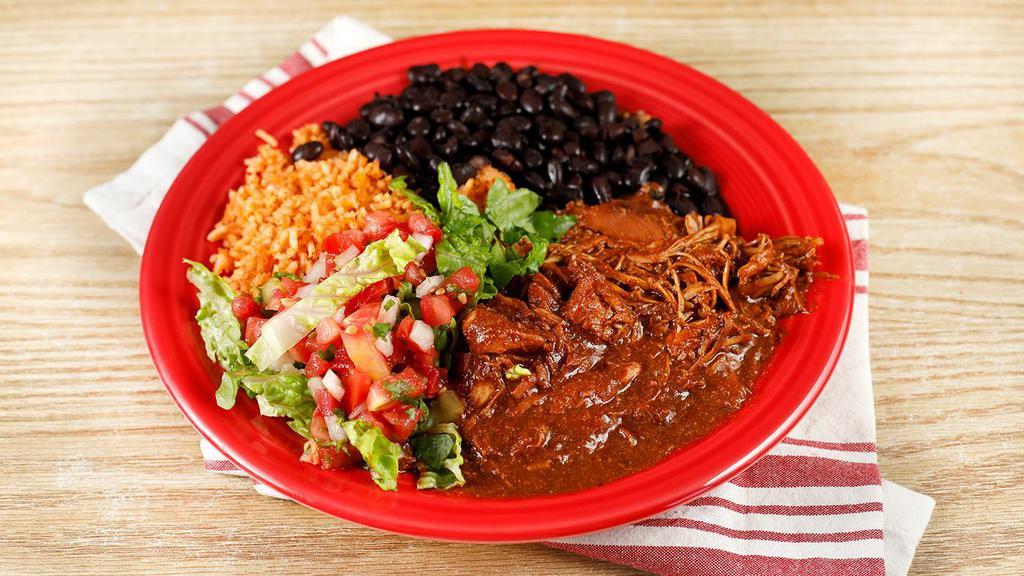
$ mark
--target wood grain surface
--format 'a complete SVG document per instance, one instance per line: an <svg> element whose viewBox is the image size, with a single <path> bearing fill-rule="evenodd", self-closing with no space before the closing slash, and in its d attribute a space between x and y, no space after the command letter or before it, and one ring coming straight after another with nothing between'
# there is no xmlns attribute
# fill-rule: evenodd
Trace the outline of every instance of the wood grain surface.
<svg viewBox="0 0 1024 576"><path fill-rule="evenodd" d="M435 1L290 2L0 2L0 391L0 574L80 573L271 573L626 574L629 570L534 545L483 546L430 543L378 533L253 493L246 481L203 472L195 433L170 401L150 361L140 329L137 299L138 256L81 204L82 192L124 170L177 116L218 101L291 51L335 14L350 13L397 37L461 28L507 26L575 31L632 43L687 62L739 90L787 128L816 161L840 199L871 209L871 335L881 467L885 477L936 497L937 507L911 572L916 575L1024 574L1024 75L1024 3L1008 1L842 2L659 2L595 1L577 5L530 0L458 7Z"/></svg>

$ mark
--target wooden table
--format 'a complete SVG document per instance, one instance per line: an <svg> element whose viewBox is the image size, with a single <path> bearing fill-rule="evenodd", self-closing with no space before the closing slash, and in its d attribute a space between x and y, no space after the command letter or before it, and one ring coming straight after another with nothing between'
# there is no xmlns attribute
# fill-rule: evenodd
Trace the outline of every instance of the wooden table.
<svg viewBox="0 0 1024 576"><path fill-rule="evenodd" d="M1024 434L1024 6L1019 2L750 2L633 5L609 1L551 6L536 0L454 10L439 2L284 3L210 2L130 3L99 1L3 4L0 15L0 272L0 573L128 572L333 573L413 573L443 571L452 574L625 574L628 570L534 545L492 547L431 543L382 534L331 519L293 504L256 496L246 481L203 472L195 434L167 396L152 366L141 334L137 300L138 256L81 204L82 192L122 171L180 115L218 101L288 53L335 14L348 12L397 37L466 27L513 26L576 31L633 43L690 63L742 92L787 128L815 159L839 198L871 209L871 330L880 459L886 477L937 498L937 507L912 571L920 575L1024 573Z"/></svg>

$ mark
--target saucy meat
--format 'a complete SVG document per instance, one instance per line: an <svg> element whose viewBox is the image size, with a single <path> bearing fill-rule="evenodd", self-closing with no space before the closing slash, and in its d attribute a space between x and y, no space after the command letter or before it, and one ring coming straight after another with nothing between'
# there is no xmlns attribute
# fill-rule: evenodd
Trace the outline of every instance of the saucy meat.
<svg viewBox="0 0 1024 576"><path fill-rule="evenodd" d="M748 242L737 236L734 220L716 215L679 217L644 193L594 206L571 204L567 209L579 222L559 243L552 245L542 269L513 289L477 306L464 318L462 329L466 349L456 358L454 386L468 400L460 425L465 442L467 490L483 495L506 496L563 492L603 484L656 463L675 449L712 431L742 405L779 339L779 318L806 311L805 295L813 278L819 239L760 235Z"/></svg>

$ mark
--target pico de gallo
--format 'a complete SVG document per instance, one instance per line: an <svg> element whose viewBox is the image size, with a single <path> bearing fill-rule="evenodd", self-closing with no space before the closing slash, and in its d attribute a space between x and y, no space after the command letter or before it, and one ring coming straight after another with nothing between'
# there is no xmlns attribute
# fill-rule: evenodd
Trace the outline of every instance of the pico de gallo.
<svg viewBox="0 0 1024 576"><path fill-rule="evenodd" d="M281 273L250 293L236 294L224 280L199 263L190 261L189 280L197 287L200 306L196 318L209 356L225 370L215 398L223 409L233 408L240 389L256 401L262 415L288 418L291 429L307 439L300 460L328 470L364 465L380 488L394 491L400 471L417 473L417 488L447 489L463 485L461 439L456 422L464 407L461 398L447 387L448 370L456 347L460 314L480 300L491 297L514 276L538 271L549 244L573 224L569 218L538 210L539 196L525 189L513 190L500 179L491 186L483 207L459 194L447 165L439 168L438 208L406 189L399 179L392 183L420 208L403 221L384 211L370 214L363 229L339 231L323 240L319 260L301 277Z"/></svg>

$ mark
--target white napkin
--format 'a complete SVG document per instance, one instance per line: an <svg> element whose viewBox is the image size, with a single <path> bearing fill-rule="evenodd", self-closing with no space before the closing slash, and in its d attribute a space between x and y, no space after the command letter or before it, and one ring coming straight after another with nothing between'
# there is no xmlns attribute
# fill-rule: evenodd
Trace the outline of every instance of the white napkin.
<svg viewBox="0 0 1024 576"><path fill-rule="evenodd" d="M595 534L563 539L549 545L664 574L883 574L894 576L906 574L935 503L932 499L880 479L876 460L874 419L867 334L867 214L862 208L843 206L858 262L857 288L853 326L837 370L816 405L785 440L745 473L693 502L656 517ZM157 143L150 147L127 171L85 193L84 202L141 254L152 219L166 192L186 162L218 126L253 101L290 78L325 62L390 41L389 37L345 15L335 19L280 64L250 82L221 105L180 118ZM212 472L245 475L205 441L202 446L205 467ZM257 484L260 494L282 497L270 487Z"/></svg>

